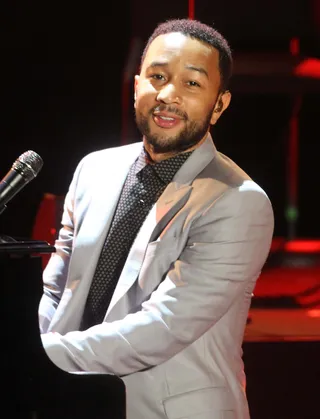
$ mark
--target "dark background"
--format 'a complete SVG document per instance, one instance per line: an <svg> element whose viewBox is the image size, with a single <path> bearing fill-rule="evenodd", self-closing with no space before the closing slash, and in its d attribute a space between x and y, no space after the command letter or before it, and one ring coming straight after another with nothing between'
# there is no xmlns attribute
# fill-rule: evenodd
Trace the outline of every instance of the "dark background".
<svg viewBox="0 0 320 419"><path fill-rule="evenodd" d="M141 0L110 2L89 2L83 6L80 2L45 2L44 1L6 2L2 14L4 20L2 40L2 109L0 168L0 178L4 177L16 158L28 149L36 151L44 159L44 166L37 178L10 201L6 210L0 217L0 233L15 236L30 236L39 205L45 193L65 195L76 165L85 154L94 150L141 140L134 125L132 107L132 91L133 77L143 45L157 23L169 18L188 17L188 1L164 0L160 2ZM281 91L281 86L275 86L271 75L263 89L245 89L237 82L230 85L233 95L232 104L213 131L214 140L219 150L233 159L265 189L273 203L276 219L275 236L286 236L287 226L284 216L287 192L286 165L288 154L289 121L295 97L290 91ZM289 53L290 38L299 37L302 55L320 59L320 9L318 0L250 0L218 2L199 0L195 2L195 18L214 25L229 41L234 53L252 52ZM299 120L299 218L297 229L297 237L320 237L317 201L319 182L318 157L319 151L320 87L300 92L302 104ZM123 106L123 99L129 100L128 108Z"/></svg>

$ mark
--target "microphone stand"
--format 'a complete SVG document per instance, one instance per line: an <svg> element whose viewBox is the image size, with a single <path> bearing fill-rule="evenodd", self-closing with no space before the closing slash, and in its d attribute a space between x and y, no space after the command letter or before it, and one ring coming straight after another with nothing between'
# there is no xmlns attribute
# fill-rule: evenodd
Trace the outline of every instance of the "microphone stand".
<svg viewBox="0 0 320 419"><path fill-rule="evenodd" d="M0 207L0 216L2 213L7 207L6 205L2 205L4 206Z"/></svg>

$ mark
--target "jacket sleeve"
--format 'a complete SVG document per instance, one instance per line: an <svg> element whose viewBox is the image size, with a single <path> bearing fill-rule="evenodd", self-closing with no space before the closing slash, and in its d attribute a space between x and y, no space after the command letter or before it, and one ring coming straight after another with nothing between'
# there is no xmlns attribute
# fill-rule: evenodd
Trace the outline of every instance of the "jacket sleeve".
<svg viewBox="0 0 320 419"><path fill-rule="evenodd" d="M43 273L43 278L44 288L42 297L40 301L38 313L39 317L39 323L41 334L47 331L59 303L64 290L67 279L69 263L71 255L74 235L74 205L76 189L79 175L83 161L81 161L78 166L75 172L67 194L65 199L62 220L62 228L60 229L59 236L55 243L56 252L53 253Z"/></svg>
<svg viewBox="0 0 320 419"><path fill-rule="evenodd" d="M102 323L82 332L76 331L65 334L51 333L42 335L42 342L50 359L59 367L68 371L91 371L111 373L121 376L129 374L163 363L196 340L215 324L229 309L236 298L244 295L248 286L255 283L266 260L270 247L274 224L272 207L269 200L261 189L252 185L228 191L201 214L194 222L190 230L188 241L179 258L169 270L165 279L152 294L149 300L144 302L141 310L129 315L118 321Z"/></svg>

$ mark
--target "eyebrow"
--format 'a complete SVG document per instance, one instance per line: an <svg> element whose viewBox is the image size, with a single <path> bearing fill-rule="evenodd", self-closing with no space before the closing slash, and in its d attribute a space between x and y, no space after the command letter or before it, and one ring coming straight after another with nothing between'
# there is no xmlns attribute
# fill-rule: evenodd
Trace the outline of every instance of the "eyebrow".
<svg viewBox="0 0 320 419"><path fill-rule="evenodd" d="M202 74L203 74L208 78L209 78L208 73L205 69L201 67L197 67L192 65L186 65L186 68L190 70L196 71Z"/></svg>
<svg viewBox="0 0 320 419"><path fill-rule="evenodd" d="M148 67L152 67L150 68L157 67L164 67L168 66L168 63L163 61L154 61L150 63Z"/></svg>
<svg viewBox="0 0 320 419"><path fill-rule="evenodd" d="M196 71L200 73L205 75L208 79L209 78L208 73L205 69L201 67L197 67L192 65L186 65L185 68L189 70ZM168 62L162 61L154 61L150 63L149 67L153 68L156 67L166 67L168 66Z"/></svg>

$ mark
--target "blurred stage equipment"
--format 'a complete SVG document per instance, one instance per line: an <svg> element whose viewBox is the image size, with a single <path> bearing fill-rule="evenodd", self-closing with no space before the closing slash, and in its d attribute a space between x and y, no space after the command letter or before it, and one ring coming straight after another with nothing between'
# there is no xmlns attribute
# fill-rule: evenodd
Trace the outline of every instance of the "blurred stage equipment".
<svg viewBox="0 0 320 419"><path fill-rule="evenodd" d="M37 240L44 240L53 246L58 235L61 224L61 220L63 212L64 196L56 195L49 193L45 193L41 200L38 208L33 226L32 233L32 239ZM52 254L45 253L41 255L42 259L42 265L43 269L45 268L49 259Z"/></svg>
<svg viewBox="0 0 320 419"><path fill-rule="evenodd" d="M289 136L287 144L288 155L286 164L287 168L286 182L287 194L286 221L287 219L287 240L294 240L297 236L296 230L298 219L298 183L299 163L298 159L299 149L299 114L303 95L307 93L320 93L320 60L312 57L304 57L299 54L299 39L293 38L290 44L291 53L257 53L253 54L247 53L236 53L234 57L234 75L232 81L232 90L243 94L258 93L264 94L285 93L292 96L292 112L289 124Z"/></svg>

